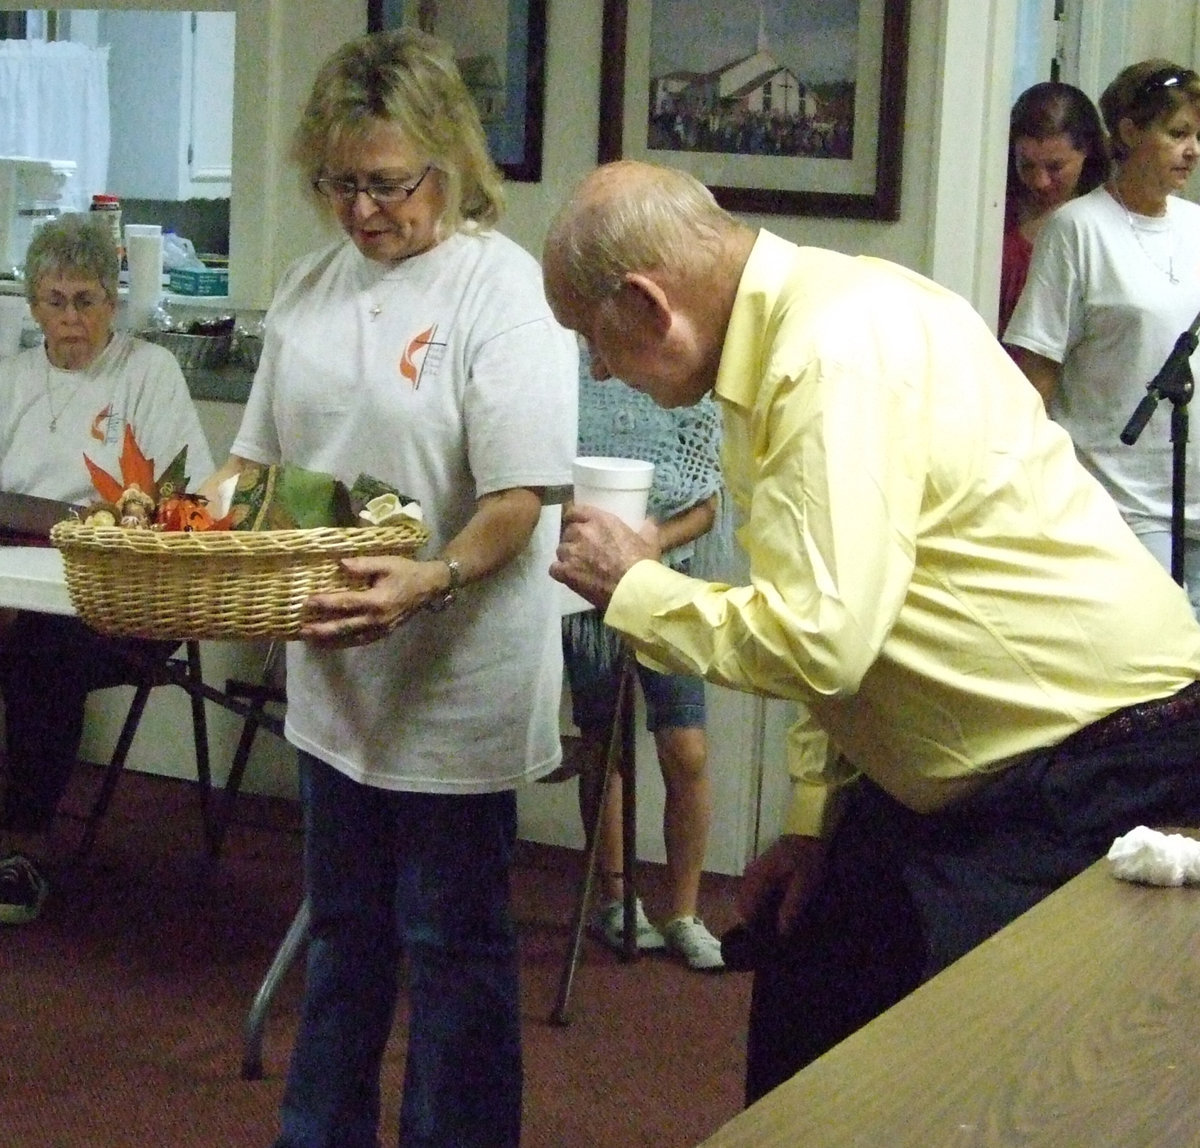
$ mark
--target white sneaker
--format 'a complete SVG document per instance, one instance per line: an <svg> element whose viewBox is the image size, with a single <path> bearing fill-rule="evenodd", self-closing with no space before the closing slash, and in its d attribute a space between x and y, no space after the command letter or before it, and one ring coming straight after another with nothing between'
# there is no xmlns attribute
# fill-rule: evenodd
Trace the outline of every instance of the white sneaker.
<svg viewBox="0 0 1200 1148"><path fill-rule="evenodd" d="M681 957L690 968L697 971L722 972L725 967L721 952L720 942L706 927L697 916L676 918L665 925L662 932L666 947L669 951Z"/></svg>
<svg viewBox="0 0 1200 1148"><path fill-rule="evenodd" d="M622 899L615 899L599 907L596 911L588 929L594 936L618 952L624 952L624 904ZM666 945L663 935L651 924L644 911L642 903L639 897L635 903L635 919L637 946L639 950L662 950Z"/></svg>

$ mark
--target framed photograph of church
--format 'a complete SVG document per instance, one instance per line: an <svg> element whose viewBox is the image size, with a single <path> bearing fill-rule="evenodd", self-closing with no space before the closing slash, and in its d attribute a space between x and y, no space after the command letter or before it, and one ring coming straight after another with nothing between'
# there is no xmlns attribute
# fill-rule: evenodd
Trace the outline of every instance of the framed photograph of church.
<svg viewBox="0 0 1200 1148"><path fill-rule="evenodd" d="M542 156L547 0L367 0L367 27L370 32L403 25L416 26L451 43L462 75L475 98L493 157L508 179L538 183L542 174Z"/></svg>
<svg viewBox="0 0 1200 1148"><path fill-rule="evenodd" d="M635 158L686 169L706 183L723 206L732 211L887 220L899 219L909 0L604 0L598 159Z"/></svg>

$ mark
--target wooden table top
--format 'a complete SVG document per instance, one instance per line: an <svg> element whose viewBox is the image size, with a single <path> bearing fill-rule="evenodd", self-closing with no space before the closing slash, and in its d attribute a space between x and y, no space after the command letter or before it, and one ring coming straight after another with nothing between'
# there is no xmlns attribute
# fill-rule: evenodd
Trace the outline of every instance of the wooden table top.
<svg viewBox="0 0 1200 1148"><path fill-rule="evenodd" d="M1019 1145L1040 1148L1155 1148L1200 1144L1200 888L1156 888L1116 880L1102 860L719 1130L701 1148L1008 1148Z"/></svg>

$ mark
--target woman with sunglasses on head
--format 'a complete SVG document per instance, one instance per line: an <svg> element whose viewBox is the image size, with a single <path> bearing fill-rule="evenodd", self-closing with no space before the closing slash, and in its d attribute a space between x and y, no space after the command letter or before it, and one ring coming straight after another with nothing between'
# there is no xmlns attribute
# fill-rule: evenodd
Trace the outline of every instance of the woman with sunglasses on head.
<svg viewBox="0 0 1200 1148"><path fill-rule="evenodd" d="M1178 196L1200 161L1200 76L1164 60L1152 59L1126 67L1103 92L1099 104L1110 138L1114 172L1102 187L1059 208L1045 224L1036 240L1027 284L1003 337L1056 420L1071 434L1079 458L1112 495L1132 529L1168 570L1172 565L1172 482L1171 403L1162 402L1131 447L1119 436L1182 333L1190 328L1200 310L1200 206ZM1200 444L1193 435L1186 460L1186 523L1183 568L1194 610L1200 612Z"/></svg>
<svg viewBox="0 0 1200 1148"><path fill-rule="evenodd" d="M39 343L0 363L0 490L82 505L97 499L83 456L117 476L127 427L143 450L162 469L186 446L188 474L202 480L213 470L209 447L177 361L168 350L113 328L117 311L119 255L109 232L85 215L66 215L43 226L31 240L25 262L25 289L30 311L43 336ZM73 616L0 611L0 692L4 700L6 752L0 782L0 924L24 924L36 918L50 887L39 857L75 764L82 733L86 698L91 689L131 681L128 658L165 659L178 643L104 637Z"/></svg>
<svg viewBox="0 0 1200 1148"><path fill-rule="evenodd" d="M417 500L432 536L425 556L345 560L364 590L310 597L300 641L288 643L286 736L298 749L306 835L305 884L311 919L304 1005L281 1109L279 1148L375 1148L380 1124L380 1072L403 976L410 1013L399 1139L410 1148L516 1148L520 1134L522 1079L517 948L509 901L509 874L516 833L516 787L552 771L560 762L559 708L562 674L559 597L547 574L557 541L558 514L542 512L544 489L569 485L575 446L577 348L549 311L536 259L492 229L501 211L501 178L488 156L477 110L443 42L403 28L360 38L336 51L318 72L295 138L294 155L311 188L344 234L288 271L267 314L261 360L225 475L252 461L327 472L350 484L363 472Z"/></svg>

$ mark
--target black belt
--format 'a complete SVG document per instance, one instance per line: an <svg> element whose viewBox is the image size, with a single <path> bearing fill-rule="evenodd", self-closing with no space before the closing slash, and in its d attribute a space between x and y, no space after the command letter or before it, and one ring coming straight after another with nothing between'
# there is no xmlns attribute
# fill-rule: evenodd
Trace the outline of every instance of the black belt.
<svg viewBox="0 0 1200 1148"><path fill-rule="evenodd" d="M1184 721L1200 718L1200 680L1190 684L1173 695L1123 708L1081 729L1061 743L1055 754L1056 758L1071 757L1079 753L1088 753L1131 741Z"/></svg>

